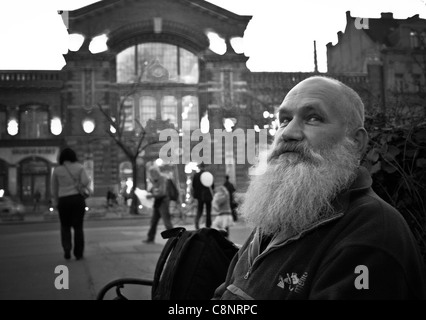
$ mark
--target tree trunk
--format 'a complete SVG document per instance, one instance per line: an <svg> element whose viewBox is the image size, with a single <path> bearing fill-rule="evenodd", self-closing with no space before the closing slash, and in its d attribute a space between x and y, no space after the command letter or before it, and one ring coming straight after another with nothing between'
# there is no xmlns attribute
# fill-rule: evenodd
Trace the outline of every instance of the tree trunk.
<svg viewBox="0 0 426 320"><path fill-rule="evenodd" d="M137 166L136 159L132 159L131 163L132 165L132 171L133 185L131 191L131 200L132 198L130 209L130 214L138 215L138 203L139 202L137 196L135 192L137 185L138 181L137 180L138 174L137 170L138 170Z"/></svg>

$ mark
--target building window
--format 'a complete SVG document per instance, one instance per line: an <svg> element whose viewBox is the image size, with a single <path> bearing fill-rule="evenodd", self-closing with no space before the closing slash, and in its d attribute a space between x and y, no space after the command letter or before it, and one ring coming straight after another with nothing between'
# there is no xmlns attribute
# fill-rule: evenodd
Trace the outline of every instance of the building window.
<svg viewBox="0 0 426 320"><path fill-rule="evenodd" d="M133 131L135 127L135 118L134 109L135 111L134 101L133 97L127 97L123 102L123 110L122 110L124 114L124 131Z"/></svg>
<svg viewBox="0 0 426 320"><path fill-rule="evenodd" d="M395 76L395 91L400 93L404 92L404 85L405 87L404 80L404 75L401 73L396 73Z"/></svg>
<svg viewBox="0 0 426 320"><path fill-rule="evenodd" d="M19 130L21 139L32 139L49 138L49 125L47 108L42 106L36 105L28 105L30 106L21 107L19 114Z"/></svg>
<svg viewBox="0 0 426 320"><path fill-rule="evenodd" d="M7 184L8 178L8 167L6 163L6 162L1 159L0 160L0 193L2 189L5 194L8 194L8 188Z"/></svg>
<svg viewBox="0 0 426 320"><path fill-rule="evenodd" d="M419 74L412 74L413 82L413 92L418 93L421 91L421 75Z"/></svg>
<svg viewBox="0 0 426 320"><path fill-rule="evenodd" d="M5 110L0 108L0 139L5 139L7 136L7 114Z"/></svg>
<svg viewBox="0 0 426 320"><path fill-rule="evenodd" d="M419 47L419 42L418 33L415 31L410 31L410 44L411 48L413 48L414 49Z"/></svg>
<svg viewBox="0 0 426 320"><path fill-rule="evenodd" d="M187 95L189 96L184 96L182 99L182 121L189 121L190 125L190 130L200 129L199 128L199 123L198 102L198 98L195 96Z"/></svg>
<svg viewBox="0 0 426 320"><path fill-rule="evenodd" d="M177 127L178 127L177 118L177 101L175 97L173 96L164 96L161 101L161 116L162 120L168 120Z"/></svg>
<svg viewBox="0 0 426 320"><path fill-rule="evenodd" d="M139 104L140 112L140 122L144 128L145 126L146 128L147 121L150 119L155 121L157 117L156 112L157 114L157 109L156 105L157 103L155 98L150 96L142 96L140 99L140 106Z"/></svg>
<svg viewBox="0 0 426 320"><path fill-rule="evenodd" d="M117 82L138 82L136 79L136 71L134 67L135 63L135 47L131 47L126 49L117 55L116 60L117 58Z"/></svg>
<svg viewBox="0 0 426 320"><path fill-rule="evenodd" d="M152 75L163 81L191 84L198 83L199 72L198 67L198 60L197 56L187 50L174 45L163 43L143 43L126 49L119 53L116 58L117 66L117 82L121 83L144 82L152 81Z"/></svg>
<svg viewBox="0 0 426 320"><path fill-rule="evenodd" d="M42 196L41 200L44 201L49 198L49 180L50 176L49 174L50 170L47 162L43 159L34 158L36 159L27 159L23 160L20 164L20 174L21 188L20 192L22 201L26 203L32 202L35 191L38 190Z"/></svg>

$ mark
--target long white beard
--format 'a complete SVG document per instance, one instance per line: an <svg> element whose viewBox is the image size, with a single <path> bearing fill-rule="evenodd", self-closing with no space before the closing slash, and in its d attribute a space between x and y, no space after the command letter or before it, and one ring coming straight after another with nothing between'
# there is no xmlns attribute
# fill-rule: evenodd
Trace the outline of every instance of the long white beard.
<svg viewBox="0 0 426 320"><path fill-rule="evenodd" d="M264 174L256 176L252 179L239 210L249 226L258 228L263 235L273 235L283 231L290 232L299 232L322 217L333 214L332 202L338 193L349 186L355 178L358 165L358 159L351 140L345 138L343 142L331 147L326 147L317 153L301 145L286 147L275 148L271 155ZM295 153L280 153L281 148L298 151Z"/></svg>

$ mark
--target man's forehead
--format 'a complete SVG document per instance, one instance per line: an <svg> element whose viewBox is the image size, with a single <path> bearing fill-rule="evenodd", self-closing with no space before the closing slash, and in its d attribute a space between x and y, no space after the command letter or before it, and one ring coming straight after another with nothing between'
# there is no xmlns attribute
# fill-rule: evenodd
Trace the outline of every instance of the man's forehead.
<svg viewBox="0 0 426 320"><path fill-rule="evenodd" d="M303 81L290 90L284 99L279 109L280 110L303 107L304 108L308 107L312 108L316 108L323 111L332 111L328 109L335 109L336 104L340 99L339 95L340 91L338 86L336 84L325 79L310 79Z"/></svg>

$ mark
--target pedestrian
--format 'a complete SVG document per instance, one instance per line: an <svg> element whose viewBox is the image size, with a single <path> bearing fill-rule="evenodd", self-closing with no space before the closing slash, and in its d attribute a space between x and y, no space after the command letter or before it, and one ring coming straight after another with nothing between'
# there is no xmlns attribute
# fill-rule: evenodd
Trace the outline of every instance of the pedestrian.
<svg viewBox="0 0 426 320"><path fill-rule="evenodd" d="M229 198L230 204L233 220L234 221L236 222L238 220L237 209L238 206L234 196L236 190L234 186L229 180L229 175L226 175L225 177L225 181L224 185L226 188L229 194Z"/></svg>
<svg viewBox="0 0 426 320"><path fill-rule="evenodd" d="M78 191L75 183L79 182L86 187L90 184L90 180L83 166L78 161L75 151L70 148L66 148L61 151L58 159L59 165L53 171L51 181L53 200L53 204L58 210L60 222L61 241L64 252L64 258L68 261L71 257L71 252L73 247L73 254L78 261L83 258L84 250L84 236L83 223L86 205L84 197ZM72 229L74 233L74 249L72 242Z"/></svg>
<svg viewBox="0 0 426 320"><path fill-rule="evenodd" d="M34 204L33 208L33 212L35 212L39 209L39 205L41 198L41 194L39 190L37 189L36 189L33 195L33 200Z"/></svg>
<svg viewBox="0 0 426 320"><path fill-rule="evenodd" d="M106 200L107 198L107 207L112 207L115 205L113 204L118 204L116 198L116 194L112 191L113 190L109 187L107 191Z"/></svg>
<svg viewBox="0 0 426 320"><path fill-rule="evenodd" d="M207 228L211 227L211 205L213 197L214 183L209 186L204 185L201 180L202 174L206 172L212 174L208 171L206 171L205 165L202 161L198 166L199 168L199 172L195 173L192 182L192 192L193 198L197 200L197 212L195 218L195 228L199 230L199 221L203 213L204 207L206 208L206 216L205 225Z"/></svg>
<svg viewBox="0 0 426 320"><path fill-rule="evenodd" d="M161 217L166 229L170 229L173 228L170 215L169 208L170 199L167 193L167 177L161 173L157 167L153 166L149 168L149 178L152 184L152 186L149 191L150 192L147 196L148 199L154 198L153 211L151 219L150 226L147 236L147 239L142 242L150 244L155 242L155 237L158 223Z"/></svg>
<svg viewBox="0 0 426 320"><path fill-rule="evenodd" d="M364 126L364 107L359 94L339 81L328 77L314 76L299 83L287 94L278 110L279 126L265 164L251 180L239 211L253 231L231 263L224 283L216 289L214 299L252 299L261 300L284 299L426 299L426 272L417 242L403 216L394 208L378 196L371 188L372 180L368 171L359 164L365 152L369 137Z"/></svg>
<svg viewBox="0 0 426 320"><path fill-rule="evenodd" d="M212 205L213 209L217 214L212 224L212 228L222 231L225 237L229 238L230 232L230 227L234 225L234 221L232 216L232 212L230 204L230 196L228 191L225 186L219 186L215 189L215 193L213 198Z"/></svg>

